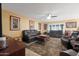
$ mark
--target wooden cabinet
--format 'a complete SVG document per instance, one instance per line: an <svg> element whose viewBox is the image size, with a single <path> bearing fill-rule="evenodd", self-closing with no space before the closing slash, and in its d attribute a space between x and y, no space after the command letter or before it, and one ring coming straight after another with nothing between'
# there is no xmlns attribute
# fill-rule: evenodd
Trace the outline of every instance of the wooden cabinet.
<svg viewBox="0 0 79 59"><path fill-rule="evenodd" d="M17 40L9 39L7 41L8 47L2 50L0 50L0 56L25 56L25 44L22 42Z"/></svg>

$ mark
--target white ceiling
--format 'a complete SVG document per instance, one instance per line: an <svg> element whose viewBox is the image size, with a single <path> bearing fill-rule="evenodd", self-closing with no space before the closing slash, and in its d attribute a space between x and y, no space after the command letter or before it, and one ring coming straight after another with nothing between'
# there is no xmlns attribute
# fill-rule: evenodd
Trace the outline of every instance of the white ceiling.
<svg viewBox="0 0 79 59"><path fill-rule="evenodd" d="M29 17L38 19L42 19L45 20L43 19L48 20L43 16L45 16L49 13L51 13L53 15L58 16L49 20L60 20L74 18L79 18L79 3L5 3L7 4L3 3L2 5L3 9L7 9L11 11L16 12L19 14Z"/></svg>

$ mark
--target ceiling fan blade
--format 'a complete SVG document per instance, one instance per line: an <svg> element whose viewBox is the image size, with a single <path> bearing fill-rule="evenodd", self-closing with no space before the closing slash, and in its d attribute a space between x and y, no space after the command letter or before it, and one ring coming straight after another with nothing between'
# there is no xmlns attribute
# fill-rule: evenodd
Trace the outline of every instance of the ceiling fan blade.
<svg viewBox="0 0 79 59"><path fill-rule="evenodd" d="M56 16L50 16L53 17L58 17Z"/></svg>

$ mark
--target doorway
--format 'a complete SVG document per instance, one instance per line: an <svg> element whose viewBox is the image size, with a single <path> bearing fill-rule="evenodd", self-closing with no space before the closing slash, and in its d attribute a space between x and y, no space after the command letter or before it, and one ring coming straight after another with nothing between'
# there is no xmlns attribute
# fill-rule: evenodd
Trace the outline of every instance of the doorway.
<svg viewBox="0 0 79 59"><path fill-rule="evenodd" d="M2 37L2 11L1 2L0 5L0 37Z"/></svg>

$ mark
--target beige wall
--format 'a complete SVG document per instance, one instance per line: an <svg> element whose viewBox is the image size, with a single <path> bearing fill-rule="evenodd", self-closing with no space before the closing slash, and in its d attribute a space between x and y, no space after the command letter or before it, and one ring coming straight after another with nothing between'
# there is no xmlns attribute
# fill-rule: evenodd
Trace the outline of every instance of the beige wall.
<svg viewBox="0 0 79 59"><path fill-rule="evenodd" d="M21 34L22 32L20 31L24 30L29 29L29 19L27 18L14 13L6 10L2 10L2 31L3 35L5 35L13 37L21 36ZM10 28L10 15L11 15L15 16L20 17L20 30L18 31L11 31Z"/></svg>
<svg viewBox="0 0 79 59"><path fill-rule="evenodd" d="M5 35L13 37L21 36L22 30L28 30L29 28L29 18L19 15L8 10L9 11L5 10L2 10L2 31L3 35ZM36 21L38 20L35 21L34 19L35 23L34 25L36 30L39 30L38 25L38 23L42 23L41 29L42 27L41 32L47 31L43 29L45 28L43 27L44 23L51 24L64 24L65 25L66 22L77 22L77 28L67 28L64 26L64 31L67 30L71 30L71 31L79 29L79 19L70 19L70 20L56 21L48 22ZM15 16L20 17L20 30L18 31L11 31L10 28L10 15L11 15Z"/></svg>
<svg viewBox="0 0 79 59"><path fill-rule="evenodd" d="M64 28L63 33L65 30L76 31L74 30L79 30L79 19L65 19L67 20L60 21L56 21L48 22L48 24L64 24ZM75 28L66 28L66 24L65 23L68 22L77 22L77 27Z"/></svg>
<svg viewBox="0 0 79 59"><path fill-rule="evenodd" d="M78 30L79 24L79 19L69 19L71 20L66 20L65 23L68 22L77 22L77 27L75 28L66 28L66 23L64 29L67 30L73 31Z"/></svg>

